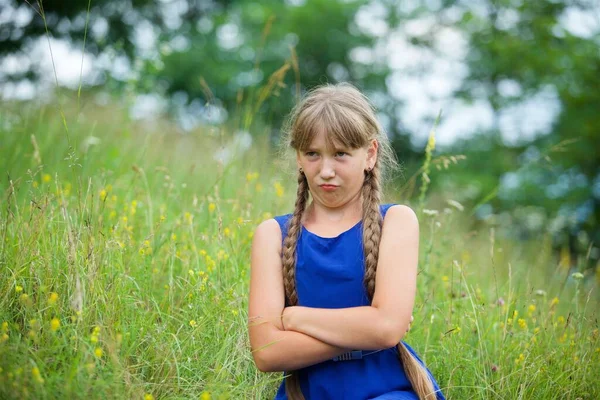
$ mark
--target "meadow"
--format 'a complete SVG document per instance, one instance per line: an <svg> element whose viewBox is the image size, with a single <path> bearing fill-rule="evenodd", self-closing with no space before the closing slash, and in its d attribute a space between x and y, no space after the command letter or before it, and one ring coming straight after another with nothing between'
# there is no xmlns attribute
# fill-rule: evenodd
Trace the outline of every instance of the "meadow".
<svg viewBox="0 0 600 400"><path fill-rule="evenodd" d="M215 153L232 150L231 129L212 126L179 135L166 120L147 124L129 120L118 104L105 108L91 103L82 111L63 105L4 104L0 112L0 193L0 399L105 398L158 399L272 399L283 373L262 373L254 366L247 334L247 302L252 234L259 222L294 209L295 182L290 168L258 133L249 149L234 153L228 163L214 161ZM418 289L412 329L404 338L426 362L448 399L600 399L600 340L598 317L598 282L569 269L568 253L559 258L552 252L549 236L525 243L497 232L493 218L476 222L467 208L444 193L429 193L421 175L414 195L399 197L407 176L389 186L384 202L408 204L419 212L421 235ZM452 166L436 169L440 163L431 140L423 168L431 179L452 172Z"/></svg>

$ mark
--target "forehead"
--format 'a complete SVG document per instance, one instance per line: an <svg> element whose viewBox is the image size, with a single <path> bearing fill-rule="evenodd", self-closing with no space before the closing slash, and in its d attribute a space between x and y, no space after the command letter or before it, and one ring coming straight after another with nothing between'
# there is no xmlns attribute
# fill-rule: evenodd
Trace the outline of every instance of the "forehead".
<svg viewBox="0 0 600 400"><path fill-rule="evenodd" d="M319 129L315 134L312 139L309 145L309 149L329 150L331 151L337 149L348 148L344 144L337 140L333 136L328 137L325 129Z"/></svg>

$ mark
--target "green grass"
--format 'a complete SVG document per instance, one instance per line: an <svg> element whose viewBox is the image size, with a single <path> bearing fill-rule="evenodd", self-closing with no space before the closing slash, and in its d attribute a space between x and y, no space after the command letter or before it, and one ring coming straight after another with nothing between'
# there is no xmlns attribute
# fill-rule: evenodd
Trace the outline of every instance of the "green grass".
<svg viewBox="0 0 600 400"><path fill-rule="evenodd" d="M98 108L80 114L65 109L68 137L62 117L56 108L4 104L0 112L0 162L2 198L0 220L0 398L132 398L207 399L272 398L282 375L260 373L253 364L246 328L251 236L256 224L271 216L292 211L296 181L275 162L265 140L256 140L253 147L228 165L217 164L211 156L228 141L228 133L215 128L180 136L166 122L146 126L129 121L115 108ZM413 327L405 339L423 357L449 399L600 399L598 376L600 365L597 282L573 279L565 267L568 263L553 256L547 236L529 244L497 235L493 222L478 224L437 194L429 192L421 217L420 271ZM400 199L390 192L385 201L411 204L412 199ZM89 136L97 137L101 142L85 147Z"/></svg>

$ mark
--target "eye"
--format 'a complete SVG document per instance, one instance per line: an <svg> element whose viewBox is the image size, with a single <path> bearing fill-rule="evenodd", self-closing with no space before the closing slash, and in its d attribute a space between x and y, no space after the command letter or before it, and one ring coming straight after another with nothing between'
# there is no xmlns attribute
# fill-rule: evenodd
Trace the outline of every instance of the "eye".
<svg viewBox="0 0 600 400"><path fill-rule="evenodd" d="M304 154L308 157L311 157L316 156L316 152L312 151L309 151Z"/></svg>
<svg viewBox="0 0 600 400"><path fill-rule="evenodd" d="M344 157L342 156L349 154L347 153L342 151L338 151L337 153L336 151L336 156L340 157Z"/></svg>

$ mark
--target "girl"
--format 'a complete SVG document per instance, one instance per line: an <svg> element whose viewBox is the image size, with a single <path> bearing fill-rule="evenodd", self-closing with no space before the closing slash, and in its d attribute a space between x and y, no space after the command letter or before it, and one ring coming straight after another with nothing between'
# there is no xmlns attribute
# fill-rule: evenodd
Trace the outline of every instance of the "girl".
<svg viewBox="0 0 600 400"><path fill-rule="evenodd" d="M415 213L405 205L380 204L382 180L386 169L397 166L386 136L378 122L372 104L350 84L324 85L311 91L296 107L292 113L285 143L295 150L298 169L298 187L294 213L263 221L256 229L252 246L249 309L249 336L255 363L261 371L286 371L287 375L278 390L276 399L360 399L444 399L438 385L413 350L401 340L409 325L415 297L418 256L419 228Z"/></svg>

